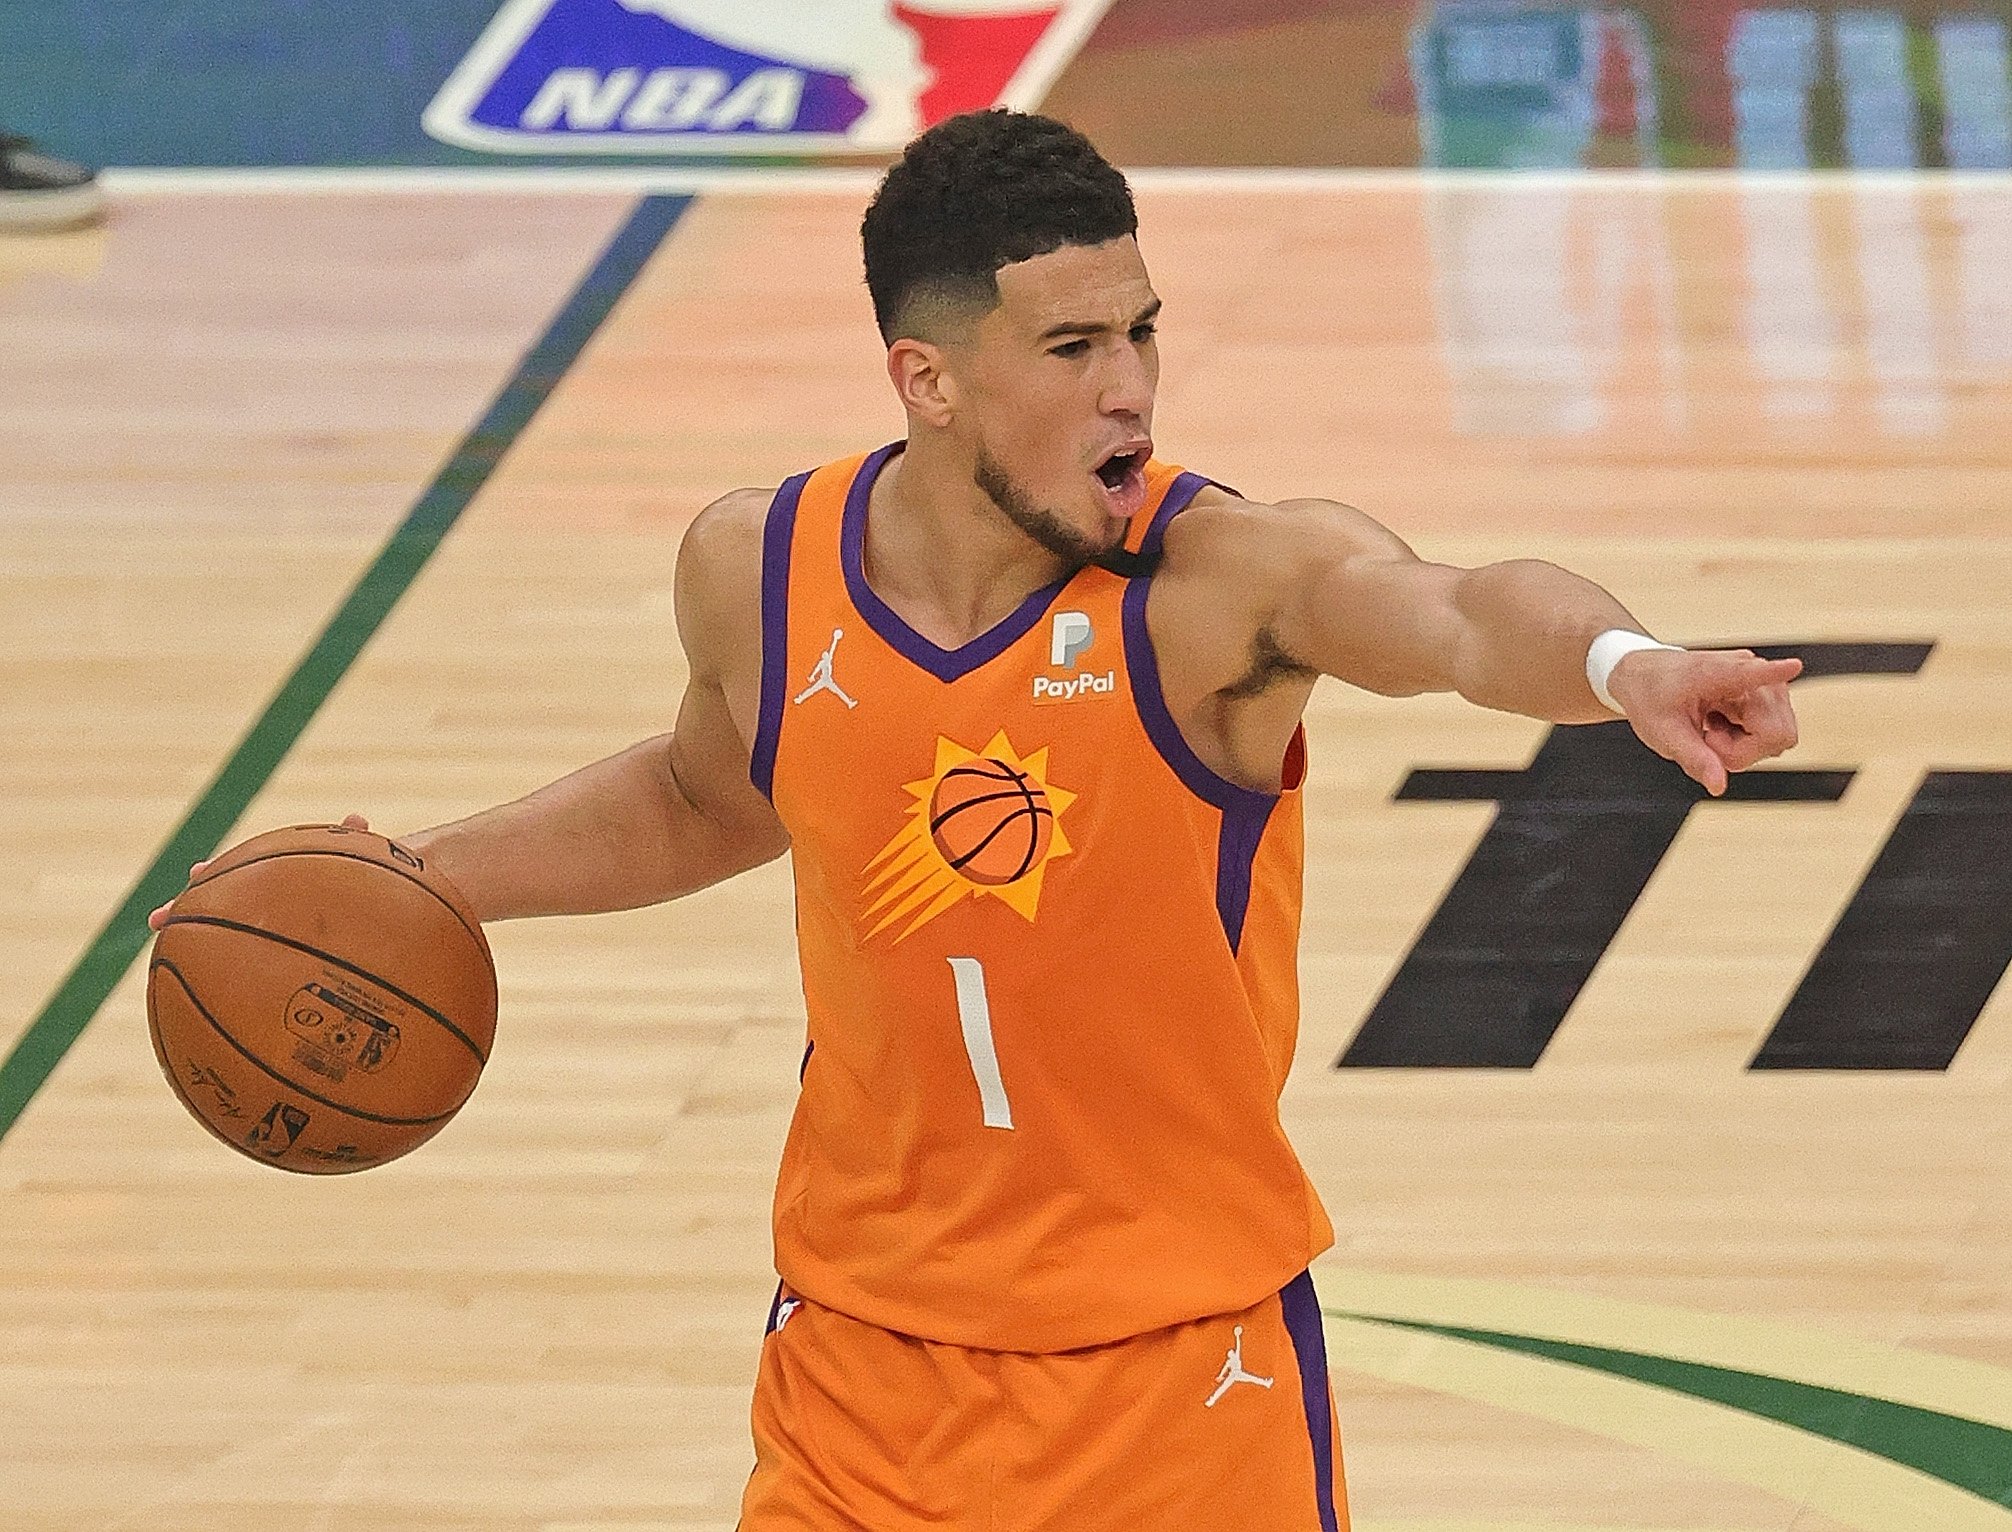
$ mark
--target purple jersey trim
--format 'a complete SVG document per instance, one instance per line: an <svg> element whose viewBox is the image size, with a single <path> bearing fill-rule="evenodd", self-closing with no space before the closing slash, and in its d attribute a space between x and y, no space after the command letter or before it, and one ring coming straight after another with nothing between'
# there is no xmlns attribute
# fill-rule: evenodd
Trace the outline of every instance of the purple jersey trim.
<svg viewBox="0 0 2012 1532"><path fill-rule="evenodd" d="M1277 799L1255 794L1258 804L1249 808L1242 805L1224 809L1218 839L1217 907L1232 954L1238 954L1249 901L1255 857Z"/></svg>
<svg viewBox="0 0 2012 1532"><path fill-rule="evenodd" d="M1181 472L1173 481L1151 519L1141 541L1140 554L1150 559L1160 553L1167 528L1174 516L1185 510L1199 492L1213 482L1192 472Z"/></svg>
<svg viewBox="0 0 2012 1532"><path fill-rule="evenodd" d="M1315 1491L1322 1532L1338 1532L1338 1518L1333 1489L1334 1475L1332 1421L1324 1337L1318 1302L1309 1272L1301 1274L1279 1293L1283 1315L1297 1355L1303 1404L1312 1447L1316 1481Z"/></svg>
<svg viewBox="0 0 2012 1532"><path fill-rule="evenodd" d="M751 750L750 778L756 788L772 800L773 775L787 687L788 593L793 535L800 496L810 475L806 473L791 477L779 488L767 512L763 532L761 595L762 653L757 731Z"/></svg>
<svg viewBox="0 0 2012 1532"><path fill-rule="evenodd" d="M1033 591L1011 615L958 648L948 651L916 632L870 588L864 569L864 546L868 504L873 484L889 459L906 446L896 442L876 451L862 463L848 492L841 527L841 565L849 597L868 625L897 652L941 681L954 682L1005 651L1035 625L1070 582L1066 578Z"/></svg>
<svg viewBox="0 0 2012 1532"><path fill-rule="evenodd" d="M1165 703L1146 616L1152 576L1148 574L1130 580L1123 596L1124 646L1133 697L1140 719L1157 751L1191 792L1222 812L1218 849L1217 908L1231 952L1238 951L1248 905L1254 858L1278 796L1247 789L1216 774L1192 752ZM1141 554L1149 557L1159 552L1168 525L1210 481L1188 472L1176 478L1142 539Z"/></svg>

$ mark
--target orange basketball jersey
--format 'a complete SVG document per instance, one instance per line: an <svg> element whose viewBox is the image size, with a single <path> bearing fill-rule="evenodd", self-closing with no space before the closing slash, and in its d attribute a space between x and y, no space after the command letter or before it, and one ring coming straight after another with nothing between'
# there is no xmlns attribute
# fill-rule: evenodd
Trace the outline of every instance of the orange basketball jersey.
<svg viewBox="0 0 2012 1532"><path fill-rule="evenodd" d="M778 1271L793 1289L826 1307L886 1329L969 1347L1043 1353L1093 1345L1252 1305L1282 1289L1333 1241L1330 1225L1281 1128L1277 1106L1297 1037L1296 951L1301 899L1303 742L1296 736L1282 793L1257 793L1217 777L1189 750L1165 706L1146 622L1150 575L1128 579L1094 566L1032 594L1014 614L957 650L944 650L913 631L866 583L863 552L870 487L899 444L788 480L774 498L764 530L762 699L750 770L791 835L809 1045L778 1184L774 1229ZM1149 555L1207 480L1155 463L1126 545Z"/></svg>

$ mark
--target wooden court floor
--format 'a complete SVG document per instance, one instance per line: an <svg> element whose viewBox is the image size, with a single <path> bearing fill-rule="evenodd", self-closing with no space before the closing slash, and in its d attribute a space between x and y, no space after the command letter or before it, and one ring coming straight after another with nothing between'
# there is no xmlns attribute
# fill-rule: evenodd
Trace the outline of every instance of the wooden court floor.
<svg viewBox="0 0 2012 1532"><path fill-rule="evenodd" d="M2012 1532L2012 997L1986 982L1947 1068L1748 1068L1934 772L1996 792L2012 753L2012 182L1449 182L1146 186L1141 239L1166 307L1161 451L1261 498L1325 493L1366 507L1439 558L1552 557L1603 581L1673 641L1917 646L1915 668L1799 683L1804 742L1785 767L1850 774L1833 800L1707 804L1687 815L1534 1067L1337 1067L1491 827L1491 803L1398 797L1415 769L1525 767L1547 730L1440 698L1393 703L1324 684L1312 703L1304 1032L1284 1114L1340 1230L1318 1267L1358 1527L1383 1532ZM637 915L494 928L505 1012L492 1065L463 1116L412 1158L358 1177L288 1178L230 1156L188 1119L158 1074L131 972L0 1141L0 1529L11 1532L727 1531L750 1460L745 1412L770 1290L767 1201L802 1045L785 864ZM614 193L434 194L132 194L102 231L0 243L0 1046L12 1047L631 208ZM361 810L395 833L498 802L668 725L683 681L669 593L678 533L705 500L898 435L856 262L857 193L697 198L250 804L236 834ZM1986 941L2005 885L1987 855L1962 888ZM1885 884L1903 904L1938 879L1933 861ZM1966 958L1914 937L1892 963Z"/></svg>

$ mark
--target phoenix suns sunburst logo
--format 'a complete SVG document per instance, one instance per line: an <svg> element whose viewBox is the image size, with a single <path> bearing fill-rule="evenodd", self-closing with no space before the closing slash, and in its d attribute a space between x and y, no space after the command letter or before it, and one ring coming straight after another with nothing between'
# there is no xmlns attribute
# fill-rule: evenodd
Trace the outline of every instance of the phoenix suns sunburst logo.
<svg viewBox="0 0 2012 1532"><path fill-rule="evenodd" d="M904 919L908 922L894 938L898 942L963 899L984 896L996 897L1031 922L1035 917L1047 863L1072 851L1059 820L1077 796L1047 780L1047 747L1022 758L1001 730L978 752L939 735L934 768L930 776L903 785L911 799L908 821L866 865L865 919L873 922L868 939Z"/></svg>

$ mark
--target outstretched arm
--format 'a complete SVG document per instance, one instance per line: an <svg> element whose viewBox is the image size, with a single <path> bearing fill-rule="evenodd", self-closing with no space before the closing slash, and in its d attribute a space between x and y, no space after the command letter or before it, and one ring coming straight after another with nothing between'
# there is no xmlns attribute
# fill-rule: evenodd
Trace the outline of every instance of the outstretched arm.
<svg viewBox="0 0 2012 1532"><path fill-rule="evenodd" d="M789 840L764 799L746 781L746 754L741 751L740 774L747 797L721 780L720 757L730 757L737 739L718 688L696 681L687 691L675 729L580 769L517 801L401 839L454 882L484 921L539 915L596 913L647 906L694 892L781 855Z"/></svg>
<svg viewBox="0 0 2012 1532"><path fill-rule="evenodd" d="M1361 512L1326 501L1288 502L1260 522L1258 536L1292 545L1282 556L1273 636L1280 651L1295 661L1388 696L1451 690L1483 706L1563 723L1606 721L1615 716L1594 693L1587 672L1588 647L1607 630L1645 631L1620 603L1594 583L1541 560L1515 560L1468 570L1421 560L1396 536ZM1628 653L1610 671L1607 690L1646 745L1677 764L1715 796L1725 790L1727 775L1790 749L1798 737L1786 683L1801 671L1799 660L1764 661L1745 651L1655 650Z"/></svg>
<svg viewBox="0 0 2012 1532"><path fill-rule="evenodd" d="M533 915L594 913L645 906L685 895L773 859L788 847L787 833L749 777L750 746L736 723L727 692L750 688L759 653L759 539L766 494L739 491L710 506L692 525L679 552L675 592L678 627L691 672L674 728L512 802L457 822L402 838L458 886L485 921Z"/></svg>
<svg viewBox="0 0 2012 1532"><path fill-rule="evenodd" d="M740 695L750 718L760 647L760 529L768 495L743 490L714 503L694 522L679 550L675 597L681 639L691 673L673 730L589 765L514 802L401 839L452 881L484 921L534 915L595 913L644 906L688 894L779 856L788 847L788 834L748 777L750 746L728 698ZM149 919L158 928L169 906L163 905ZM344 822L367 829L361 815Z"/></svg>

